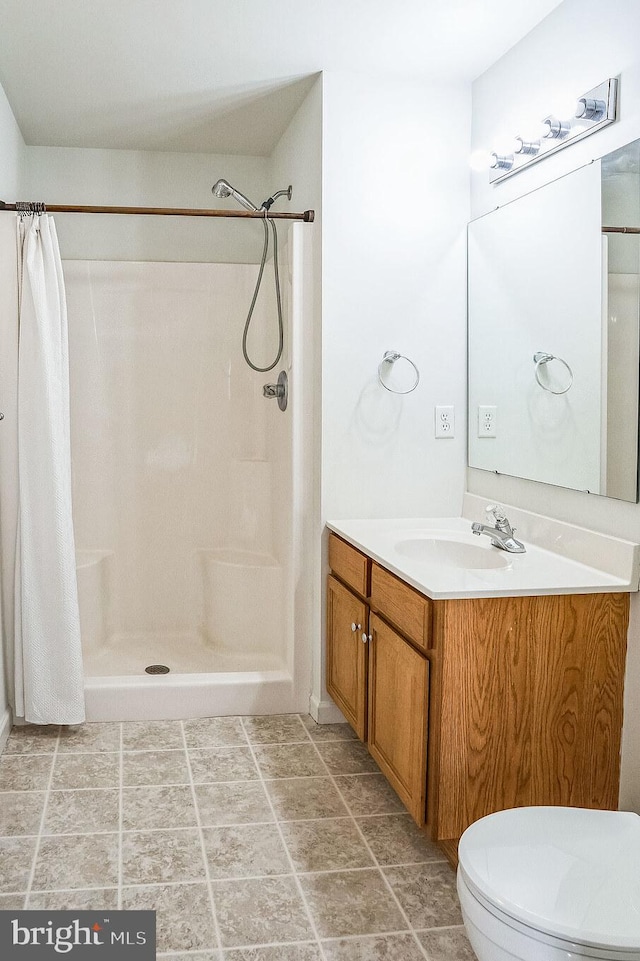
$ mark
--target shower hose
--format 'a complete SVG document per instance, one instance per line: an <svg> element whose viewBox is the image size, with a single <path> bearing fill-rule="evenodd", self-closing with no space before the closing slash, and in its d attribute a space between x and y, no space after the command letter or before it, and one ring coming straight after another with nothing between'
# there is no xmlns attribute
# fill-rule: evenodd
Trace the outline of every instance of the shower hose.
<svg viewBox="0 0 640 961"><path fill-rule="evenodd" d="M264 242L261 263L253 295L244 328L242 342L243 357L250 368L261 373L271 371L279 363L283 350L283 325L281 297L278 264L278 250L277 229L274 221L267 216L266 207L263 221L264 235ZM278 328L278 347L277 354L272 363L264 367L260 367L253 363L248 354L247 341L250 325L261 284L268 253L269 241L269 230L267 222L271 225L273 236L273 256Z"/></svg>

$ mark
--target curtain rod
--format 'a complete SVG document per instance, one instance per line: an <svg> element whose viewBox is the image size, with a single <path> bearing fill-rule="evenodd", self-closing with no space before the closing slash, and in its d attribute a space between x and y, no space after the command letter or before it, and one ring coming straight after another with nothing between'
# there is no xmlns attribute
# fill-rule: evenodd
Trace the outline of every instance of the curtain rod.
<svg viewBox="0 0 640 961"><path fill-rule="evenodd" d="M602 227L601 230L604 233L613 233L640 234L640 227Z"/></svg>
<svg viewBox="0 0 640 961"><path fill-rule="evenodd" d="M86 206L72 205L49 205L43 204L44 210L51 213L82 213L105 214L136 215L191 216L198 217L223 217L257 219L264 219L264 213L260 211L187 208L140 207L108 206L90 205ZM313 222L315 217L315 210L307 210L301 213L269 211L268 219L279 220L296 220L306 222ZM13 211L20 210L20 206L15 203L11 204L0 201L0 211Z"/></svg>

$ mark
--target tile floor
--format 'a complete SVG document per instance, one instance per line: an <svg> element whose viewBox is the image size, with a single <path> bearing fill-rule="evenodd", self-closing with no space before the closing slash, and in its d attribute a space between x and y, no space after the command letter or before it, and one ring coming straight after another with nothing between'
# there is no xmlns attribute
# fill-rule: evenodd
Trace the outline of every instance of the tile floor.
<svg viewBox="0 0 640 961"><path fill-rule="evenodd" d="M368 754L347 725L317 726L310 717L288 715L273 717L237 717L155 722L95 723L76 728L14 728L0 761L0 908L144 908L157 910L159 956L187 961L473 961L474 957L464 933L455 890L455 875L437 847L421 835Z"/></svg>

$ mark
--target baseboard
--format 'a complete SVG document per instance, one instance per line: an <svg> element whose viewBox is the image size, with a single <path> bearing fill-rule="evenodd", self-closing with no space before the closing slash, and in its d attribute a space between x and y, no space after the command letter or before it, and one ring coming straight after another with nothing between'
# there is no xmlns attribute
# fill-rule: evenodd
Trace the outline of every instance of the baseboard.
<svg viewBox="0 0 640 961"><path fill-rule="evenodd" d="M12 714L10 709L8 706L0 717L0 754L3 752L12 726Z"/></svg>
<svg viewBox="0 0 640 961"><path fill-rule="evenodd" d="M309 713L314 720L319 724L340 723L346 723L346 719L340 710L331 699L320 700L311 695L309 701Z"/></svg>

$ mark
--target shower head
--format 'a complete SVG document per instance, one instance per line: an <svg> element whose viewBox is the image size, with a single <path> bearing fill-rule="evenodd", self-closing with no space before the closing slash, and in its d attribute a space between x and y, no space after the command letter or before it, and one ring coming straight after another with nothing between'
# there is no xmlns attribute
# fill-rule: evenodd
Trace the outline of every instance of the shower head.
<svg viewBox="0 0 640 961"><path fill-rule="evenodd" d="M245 208L251 211L257 211L258 208L243 194L232 186L224 179L219 179L211 189L215 197L221 199L232 197Z"/></svg>

